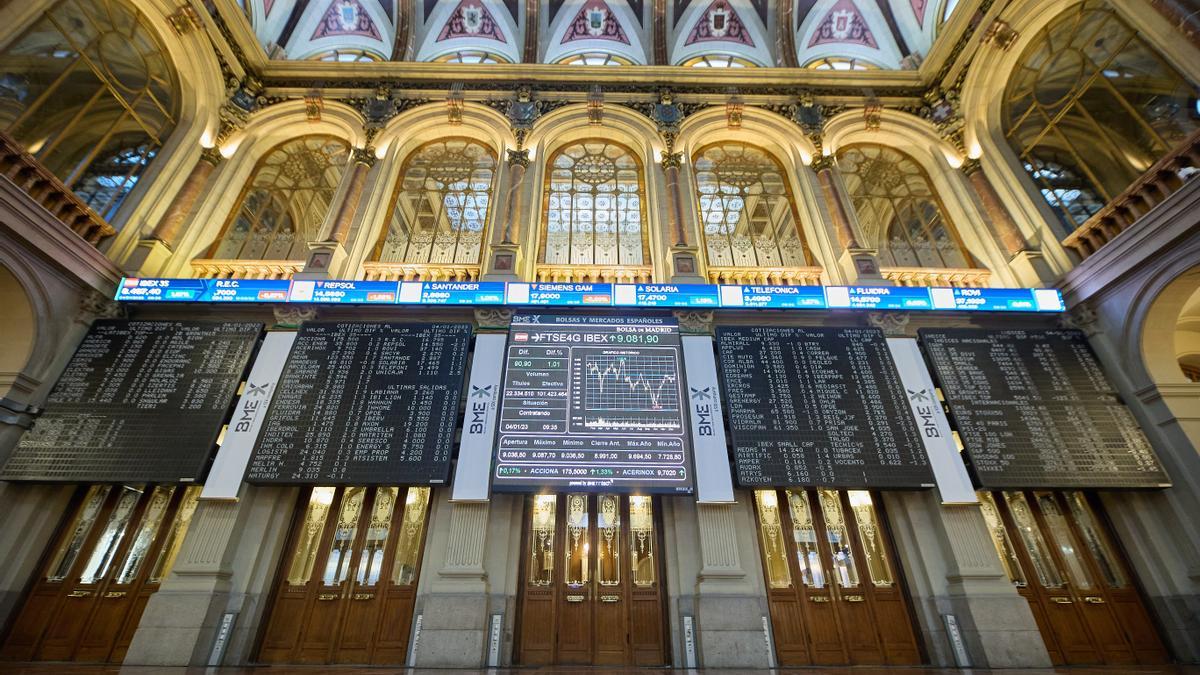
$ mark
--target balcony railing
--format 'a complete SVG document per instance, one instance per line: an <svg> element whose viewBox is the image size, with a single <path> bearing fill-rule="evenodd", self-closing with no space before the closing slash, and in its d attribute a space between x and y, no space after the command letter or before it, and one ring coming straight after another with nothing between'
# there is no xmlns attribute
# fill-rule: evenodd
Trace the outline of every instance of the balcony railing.
<svg viewBox="0 0 1200 675"><path fill-rule="evenodd" d="M1171 153L1158 161L1127 189L1086 221L1063 241L1064 246L1076 252L1081 259L1086 259L1151 210L1181 188L1186 181L1194 179L1200 172L1200 131L1196 131Z"/></svg>
<svg viewBox="0 0 1200 675"><path fill-rule="evenodd" d="M0 132L0 172L53 215L57 219L92 245L98 245L116 233L115 229L89 207L60 180L29 153L14 139L6 133Z"/></svg>
<svg viewBox="0 0 1200 675"><path fill-rule="evenodd" d="M246 260L198 259L191 262L193 276L197 278L232 279L289 279L304 268L304 261L292 260Z"/></svg>
<svg viewBox="0 0 1200 675"><path fill-rule="evenodd" d="M652 279L652 270L650 266L614 266L592 265L538 265L535 271L538 282L549 283L650 283Z"/></svg>
<svg viewBox="0 0 1200 675"><path fill-rule="evenodd" d="M709 282L715 284L764 285L797 286L806 285L820 285L822 281L822 267L802 267L708 267Z"/></svg>
<svg viewBox="0 0 1200 675"><path fill-rule="evenodd" d="M928 287L949 287L978 288L990 286L990 270L974 268L928 268L906 267L882 267L880 271L881 276L899 286Z"/></svg>
<svg viewBox="0 0 1200 675"><path fill-rule="evenodd" d="M364 279L372 281L478 281L480 274L480 265L458 265L414 264L372 261L363 264Z"/></svg>

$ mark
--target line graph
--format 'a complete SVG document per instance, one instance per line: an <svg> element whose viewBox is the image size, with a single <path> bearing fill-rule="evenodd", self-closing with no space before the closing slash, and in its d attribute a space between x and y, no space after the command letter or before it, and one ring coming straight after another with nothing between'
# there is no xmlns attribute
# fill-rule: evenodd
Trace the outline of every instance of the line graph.
<svg viewBox="0 0 1200 675"><path fill-rule="evenodd" d="M585 385L584 408L590 412L608 411L635 412L674 412L679 410L679 392L677 363L675 357L668 355L628 355L590 354L585 357Z"/></svg>

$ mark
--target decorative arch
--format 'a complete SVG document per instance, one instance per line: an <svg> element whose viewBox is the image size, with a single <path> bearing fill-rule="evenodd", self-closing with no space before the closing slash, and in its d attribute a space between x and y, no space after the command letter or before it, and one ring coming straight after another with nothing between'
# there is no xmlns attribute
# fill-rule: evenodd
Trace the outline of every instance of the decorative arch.
<svg viewBox="0 0 1200 675"><path fill-rule="evenodd" d="M777 158L765 149L742 141L725 140L713 142L696 150L691 157L704 246L708 266L721 267L808 267L813 260L800 226L796 201L789 184L787 170Z"/></svg>
<svg viewBox="0 0 1200 675"><path fill-rule="evenodd" d="M627 146L598 134L594 138L583 139L562 145L547 157L541 208L543 224L539 231L538 262L545 265L586 265L636 267L650 265L649 231L646 207L647 197L645 167L637 154Z"/></svg>
<svg viewBox="0 0 1200 675"><path fill-rule="evenodd" d="M38 19L0 53L0 58L11 66L0 92L0 125L102 217L111 220L180 123L183 95L179 76L165 44L146 13L120 0L60 0L46 9Z"/></svg>
<svg viewBox="0 0 1200 675"><path fill-rule="evenodd" d="M220 235L209 250L208 258L220 260L302 260L308 255L307 243L318 239L349 160L350 146L339 137L324 135L305 135L279 144L260 157L243 189Z"/></svg>
<svg viewBox="0 0 1200 675"><path fill-rule="evenodd" d="M856 144L840 148L837 154L839 171L858 219L865 246L876 249L880 265L887 267L935 268L975 268L975 262L963 244L925 170L907 154L887 146L872 144Z"/></svg>
<svg viewBox="0 0 1200 675"><path fill-rule="evenodd" d="M910 114L892 110L881 111L879 130L867 131L862 125L862 110L849 110L831 118L824 128L825 151L837 157L843 149L858 145L879 145L899 150L912 159L926 175L950 222L954 223L958 237L978 268L989 270L994 284L1005 286L1019 285L1019 281L1008 263L1008 256L1001 251L994 234L985 224L990 221L979 205L973 189L959 168L965 160L955 148L940 138L936 129L927 121Z"/></svg>
<svg viewBox="0 0 1200 675"><path fill-rule="evenodd" d="M479 265L485 230L493 203L498 163L496 150L469 137L449 137L427 142L410 153L404 162L394 192L390 214L373 251L372 260L385 263L423 264Z"/></svg>
<svg viewBox="0 0 1200 675"><path fill-rule="evenodd" d="M1086 0L1062 12L1041 28L1022 52L1005 88L1001 116L1004 138L1060 224L1059 236L1066 236L1126 188L1163 155L1200 128L1200 122L1191 119L1188 110L1195 88L1106 3L1096 0Z"/></svg>

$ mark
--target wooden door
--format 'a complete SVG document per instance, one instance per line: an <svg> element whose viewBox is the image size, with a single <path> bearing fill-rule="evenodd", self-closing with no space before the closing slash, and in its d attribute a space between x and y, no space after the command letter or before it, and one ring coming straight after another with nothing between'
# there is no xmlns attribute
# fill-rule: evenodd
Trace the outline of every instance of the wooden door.
<svg viewBox="0 0 1200 675"><path fill-rule="evenodd" d="M529 501L524 522L522 581L517 660L524 665L665 665L667 658L661 578L660 529L651 497L576 493L564 495L537 495Z"/></svg>
<svg viewBox="0 0 1200 675"><path fill-rule="evenodd" d="M782 665L919 664L920 655L904 595L897 581L888 539L871 494L865 491L853 491L788 489L755 491L755 499L768 600L778 661Z"/></svg>
<svg viewBox="0 0 1200 675"><path fill-rule="evenodd" d="M42 574L38 577L4 644L3 657L12 659L119 663L123 660L146 604L172 566L195 508L200 489L195 487L97 485L88 489L78 498L70 521L55 545Z"/></svg>
<svg viewBox="0 0 1200 675"><path fill-rule="evenodd" d="M1090 498L1084 492L1013 491L994 494L981 492L981 503L997 551L1011 580L1029 603L1054 664L1090 664L1121 665L1166 663L1167 655L1131 577L1128 566L1116 547Z"/></svg>
<svg viewBox="0 0 1200 675"><path fill-rule="evenodd" d="M259 659L266 662L327 664L332 663L403 664L406 658L430 493L429 488L355 487L313 487L302 500L303 507L295 520L266 628L260 642Z"/></svg>

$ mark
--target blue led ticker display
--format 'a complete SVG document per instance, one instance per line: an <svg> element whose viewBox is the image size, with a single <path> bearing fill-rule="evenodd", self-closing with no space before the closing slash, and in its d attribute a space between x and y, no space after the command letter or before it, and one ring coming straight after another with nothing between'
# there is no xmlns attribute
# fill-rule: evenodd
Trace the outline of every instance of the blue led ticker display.
<svg viewBox="0 0 1200 675"><path fill-rule="evenodd" d="M758 286L754 285L467 282L320 280L271 280L152 278L124 278L115 297L116 301L170 303L282 303L368 305L508 305L513 306L666 308L912 310L1008 312L1060 312L1065 309L1060 291L1053 289L893 287L889 286Z"/></svg>

